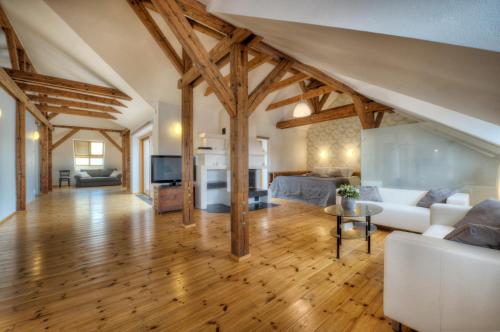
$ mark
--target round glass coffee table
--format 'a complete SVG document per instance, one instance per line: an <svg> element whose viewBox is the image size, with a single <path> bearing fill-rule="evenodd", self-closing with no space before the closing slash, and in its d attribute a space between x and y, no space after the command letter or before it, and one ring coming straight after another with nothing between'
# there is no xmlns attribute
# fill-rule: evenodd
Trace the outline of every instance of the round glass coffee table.
<svg viewBox="0 0 500 332"><path fill-rule="evenodd" d="M383 211L382 207L368 203L357 203L353 210L344 210L341 205L333 205L325 208L324 211L330 215L336 216L337 220L336 234L337 244L337 258L340 258L340 246L342 242L343 224L349 222L355 224L364 222L352 219L344 219L347 218L353 218L364 217L366 221L365 226L357 229L364 229L364 232L358 232L359 236L349 236L349 238L359 238L364 237L368 244L368 253L371 253L371 235L376 229L375 225L371 225L371 216L381 213Z"/></svg>

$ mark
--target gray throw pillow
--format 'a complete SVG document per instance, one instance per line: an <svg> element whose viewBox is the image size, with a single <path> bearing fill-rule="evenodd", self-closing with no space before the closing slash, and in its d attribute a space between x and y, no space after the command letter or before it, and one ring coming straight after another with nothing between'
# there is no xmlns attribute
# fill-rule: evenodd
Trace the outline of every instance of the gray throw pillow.
<svg viewBox="0 0 500 332"><path fill-rule="evenodd" d="M383 200L379 192L378 187L374 186L361 186L360 189L360 199L366 201L383 202Z"/></svg>
<svg viewBox="0 0 500 332"><path fill-rule="evenodd" d="M455 225L456 229L447 235L445 239L468 244L493 248L500 249L500 201L492 199L488 199L471 208L465 216Z"/></svg>
<svg viewBox="0 0 500 332"><path fill-rule="evenodd" d="M445 189L441 188L439 189L432 189L427 192L424 197L421 198L417 204L417 206L426 208L430 208L431 205L437 203L446 203L447 198L451 196L457 192L457 190Z"/></svg>

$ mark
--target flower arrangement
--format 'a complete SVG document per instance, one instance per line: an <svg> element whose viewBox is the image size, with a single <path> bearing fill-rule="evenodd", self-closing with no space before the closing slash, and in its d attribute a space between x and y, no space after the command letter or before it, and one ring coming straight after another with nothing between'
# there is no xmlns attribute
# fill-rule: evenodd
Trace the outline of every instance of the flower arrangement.
<svg viewBox="0 0 500 332"><path fill-rule="evenodd" d="M339 187L338 194L340 196L343 198L350 199L356 199L360 198L360 194L359 189L352 185L344 184Z"/></svg>

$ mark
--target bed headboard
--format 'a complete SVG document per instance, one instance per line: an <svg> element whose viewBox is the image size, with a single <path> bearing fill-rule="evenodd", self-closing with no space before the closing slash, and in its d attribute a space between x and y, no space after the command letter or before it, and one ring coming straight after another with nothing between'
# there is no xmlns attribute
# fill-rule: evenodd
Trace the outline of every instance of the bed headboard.
<svg viewBox="0 0 500 332"><path fill-rule="evenodd" d="M269 181L268 185L272 184L271 183L274 179L275 178L279 176L286 176L301 175L311 172L308 170L299 170L297 171L280 171L270 172L268 177Z"/></svg>

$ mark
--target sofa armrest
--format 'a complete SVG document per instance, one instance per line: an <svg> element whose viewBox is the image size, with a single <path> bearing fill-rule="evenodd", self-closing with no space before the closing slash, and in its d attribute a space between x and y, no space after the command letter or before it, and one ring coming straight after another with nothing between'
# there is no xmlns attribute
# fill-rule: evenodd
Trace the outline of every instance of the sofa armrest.
<svg viewBox="0 0 500 332"><path fill-rule="evenodd" d="M416 234L396 231L390 234L385 240L384 267L384 314L393 319L417 330L424 331L492 331L500 328L500 316L498 310L500 303L500 251L458 243Z"/></svg>
<svg viewBox="0 0 500 332"><path fill-rule="evenodd" d="M430 225L441 225L454 226L458 221L464 217L466 213L470 210L470 206L465 206L446 204L433 204L430 209Z"/></svg>
<svg viewBox="0 0 500 332"><path fill-rule="evenodd" d="M465 193L456 193L447 198L446 203L447 204L459 205L464 206L469 206L470 204L470 198L469 194Z"/></svg>

